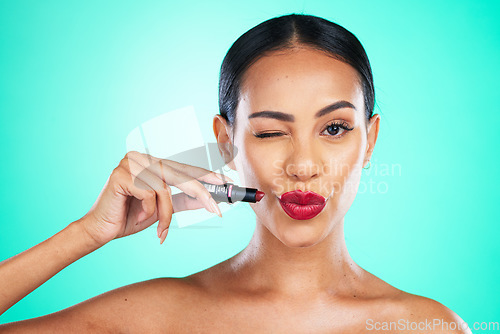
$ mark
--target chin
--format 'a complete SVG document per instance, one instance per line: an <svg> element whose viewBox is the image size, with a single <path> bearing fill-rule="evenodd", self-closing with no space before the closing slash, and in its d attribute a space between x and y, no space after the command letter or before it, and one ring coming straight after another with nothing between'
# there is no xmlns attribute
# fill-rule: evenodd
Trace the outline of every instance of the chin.
<svg viewBox="0 0 500 334"><path fill-rule="evenodd" d="M285 230L277 231L280 235L275 235L282 243L289 247L294 248L304 248L313 246L319 243L323 240L325 236L323 232L312 226L297 226L292 228L288 226Z"/></svg>

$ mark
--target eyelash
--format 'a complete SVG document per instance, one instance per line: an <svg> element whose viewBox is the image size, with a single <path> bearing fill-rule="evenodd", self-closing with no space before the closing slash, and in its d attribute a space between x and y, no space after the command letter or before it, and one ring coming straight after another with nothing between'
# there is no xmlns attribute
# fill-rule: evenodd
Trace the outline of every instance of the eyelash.
<svg viewBox="0 0 500 334"><path fill-rule="evenodd" d="M335 126L344 130L341 135L328 135L326 136L332 137L334 140L343 136L348 132L354 129L353 127L349 127L348 123L344 121L335 121L333 122L328 124L322 132L326 131L329 127ZM273 137L278 137L282 135L284 133L276 132L270 132L266 133L258 133L253 135L256 137L262 139Z"/></svg>

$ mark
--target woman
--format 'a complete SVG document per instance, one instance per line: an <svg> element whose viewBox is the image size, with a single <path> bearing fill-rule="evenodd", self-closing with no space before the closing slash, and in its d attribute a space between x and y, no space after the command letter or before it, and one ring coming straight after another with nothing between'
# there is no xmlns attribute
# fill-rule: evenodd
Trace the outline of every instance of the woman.
<svg viewBox="0 0 500 334"><path fill-rule="evenodd" d="M242 35L229 50L221 66L219 94L220 115L214 116L213 129L221 153L229 167L238 172L243 186L260 189L266 194L260 202L250 204L257 217L255 232L248 246L233 257L208 269L184 278L158 278L118 288L53 314L0 326L0 332L74 333L78 332L143 333L305 333L409 332L469 332L455 313L436 301L404 292L388 284L359 267L349 256L343 234L344 217L356 195L363 166L369 163L378 136L380 115L373 114L374 90L371 68L363 47L354 35L338 25L318 17L292 14L265 21ZM218 174L203 169L130 151L114 170L99 197L87 214L44 242L2 263L0 267L0 309L2 313L66 266L112 240L138 232L158 221L158 237L164 243L173 212L202 208L221 215L219 208L199 180L217 184L224 183ZM170 188L173 184L184 192L172 197ZM301 197L312 205L302 206L292 199Z"/></svg>

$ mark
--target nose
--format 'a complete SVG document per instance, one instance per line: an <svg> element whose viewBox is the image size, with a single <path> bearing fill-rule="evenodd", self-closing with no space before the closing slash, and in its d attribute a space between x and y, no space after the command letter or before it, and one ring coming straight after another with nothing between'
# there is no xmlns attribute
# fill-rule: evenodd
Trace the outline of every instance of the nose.
<svg viewBox="0 0 500 334"><path fill-rule="evenodd" d="M308 140L298 140L293 143L293 147L286 166L287 175L297 181L305 182L318 177L320 166L320 159L319 152L317 152L317 145L314 144L314 141Z"/></svg>

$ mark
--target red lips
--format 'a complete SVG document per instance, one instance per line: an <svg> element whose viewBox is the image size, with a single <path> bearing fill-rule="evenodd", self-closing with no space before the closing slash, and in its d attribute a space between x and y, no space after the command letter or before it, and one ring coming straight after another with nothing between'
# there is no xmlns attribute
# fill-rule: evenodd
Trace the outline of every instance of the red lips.
<svg viewBox="0 0 500 334"><path fill-rule="evenodd" d="M311 191L303 192L299 190L288 192L281 195L281 198L279 198L280 203L283 209L291 218L299 220L303 220L310 219L314 217L320 213L326 204L326 201L324 197L316 193Z"/></svg>

